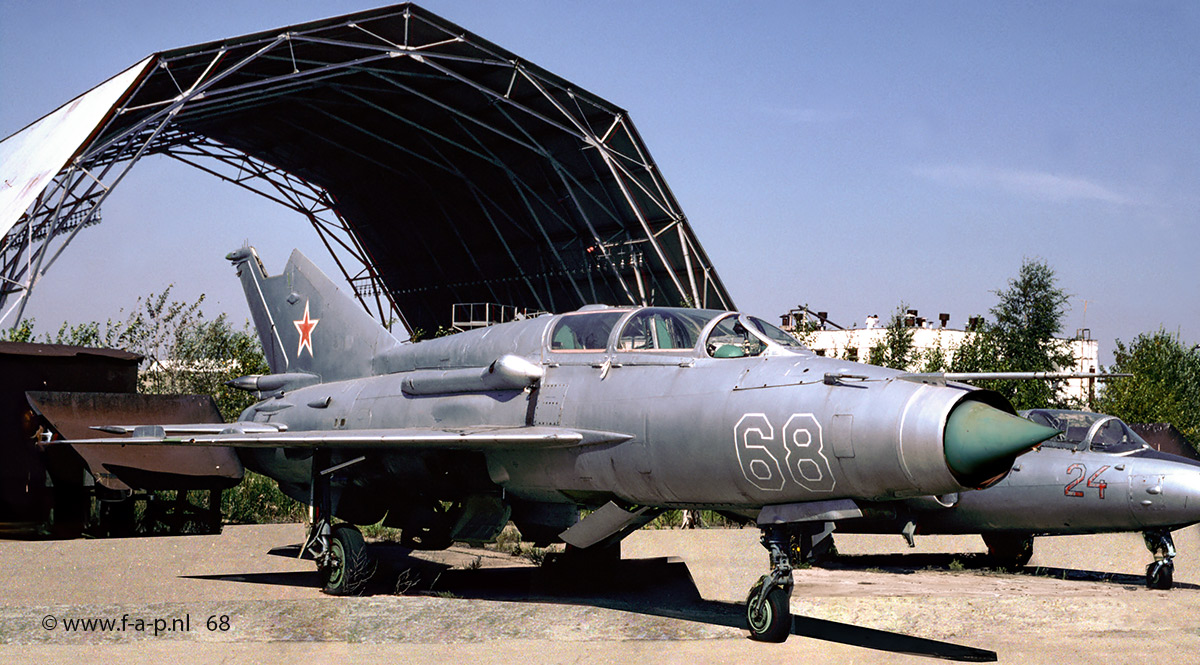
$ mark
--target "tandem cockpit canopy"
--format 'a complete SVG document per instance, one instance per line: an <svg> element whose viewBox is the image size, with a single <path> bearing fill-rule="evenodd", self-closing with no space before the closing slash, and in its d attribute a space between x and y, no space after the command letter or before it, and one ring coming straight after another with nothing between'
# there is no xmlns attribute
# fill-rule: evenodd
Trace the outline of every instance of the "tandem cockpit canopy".
<svg viewBox="0 0 1200 665"><path fill-rule="evenodd" d="M789 334L759 318L728 311L656 307L638 309L620 308L587 309L564 315L557 321L550 334L550 350L554 352L606 352L611 347L614 352L666 352L707 355L716 358L736 358L774 353L801 352L805 348Z"/></svg>

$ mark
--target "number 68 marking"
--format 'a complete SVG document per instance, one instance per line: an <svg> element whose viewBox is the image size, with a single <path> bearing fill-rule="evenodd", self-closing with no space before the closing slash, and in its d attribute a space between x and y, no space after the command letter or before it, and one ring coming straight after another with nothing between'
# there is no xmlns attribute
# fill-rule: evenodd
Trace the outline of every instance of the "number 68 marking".
<svg viewBox="0 0 1200 665"><path fill-rule="evenodd" d="M793 414L782 427L782 437L777 438L775 429L764 413L744 414L734 427L735 448L740 466L747 481L762 491L782 491L789 479L806 490L816 492L831 492L836 484L828 460L823 452L822 429L813 414Z"/></svg>

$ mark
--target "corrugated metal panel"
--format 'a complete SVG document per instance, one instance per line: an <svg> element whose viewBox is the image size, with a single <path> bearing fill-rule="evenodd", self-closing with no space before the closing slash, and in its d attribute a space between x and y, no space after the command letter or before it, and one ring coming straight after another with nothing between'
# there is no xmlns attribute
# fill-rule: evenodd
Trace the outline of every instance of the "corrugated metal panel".
<svg viewBox="0 0 1200 665"><path fill-rule="evenodd" d="M101 126L119 100L128 92L152 59L146 59L71 101L50 114L0 142L0 175L4 183L0 187L0 237L7 233L54 178L78 153Z"/></svg>

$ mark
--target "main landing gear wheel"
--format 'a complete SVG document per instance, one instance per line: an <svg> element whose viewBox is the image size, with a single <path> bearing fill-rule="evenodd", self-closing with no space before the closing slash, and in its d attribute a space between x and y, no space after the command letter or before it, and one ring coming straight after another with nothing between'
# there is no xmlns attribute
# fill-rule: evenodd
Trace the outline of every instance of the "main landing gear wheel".
<svg viewBox="0 0 1200 665"><path fill-rule="evenodd" d="M779 586L774 586L761 598L763 585L769 581L770 576L763 576L752 588L746 600L746 616L751 638L758 641L776 643L783 643L790 633L791 619L789 602L790 594Z"/></svg>
<svg viewBox="0 0 1200 665"><path fill-rule="evenodd" d="M347 524L334 525L329 536L329 552L325 562L319 569L323 590L327 594L338 596L360 595L375 572L375 563L368 553L363 536L357 527Z"/></svg>
<svg viewBox="0 0 1200 665"><path fill-rule="evenodd" d="M333 502L332 477L334 473L350 465L363 461L365 456L333 467L329 450L314 450L312 474L313 520L310 532L303 549L304 554L311 554L316 563L320 582L323 592L337 596L360 595L375 572L375 562L368 553L361 531L351 524L333 524Z"/></svg>
<svg viewBox="0 0 1200 665"><path fill-rule="evenodd" d="M770 573L761 577L748 594L746 604L746 616L751 638L758 641L780 643L785 641L792 629L792 617L790 611L790 597L793 586L792 568L789 556L790 537L783 528L775 526L763 528L762 544L770 553L772 569Z"/></svg>

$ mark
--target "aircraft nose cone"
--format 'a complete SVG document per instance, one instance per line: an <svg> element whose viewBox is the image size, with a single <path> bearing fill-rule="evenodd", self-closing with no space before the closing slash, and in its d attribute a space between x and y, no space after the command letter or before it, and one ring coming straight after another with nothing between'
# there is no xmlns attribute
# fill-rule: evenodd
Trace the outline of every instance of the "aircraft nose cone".
<svg viewBox="0 0 1200 665"><path fill-rule="evenodd" d="M963 484L970 487L985 485L1005 473L1017 455L1058 434L1057 430L1002 411L981 402L967 401L959 404L952 411L947 420L944 439L944 453L949 467Z"/></svg>

